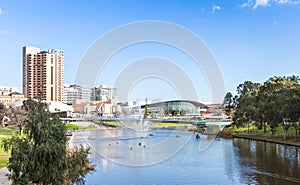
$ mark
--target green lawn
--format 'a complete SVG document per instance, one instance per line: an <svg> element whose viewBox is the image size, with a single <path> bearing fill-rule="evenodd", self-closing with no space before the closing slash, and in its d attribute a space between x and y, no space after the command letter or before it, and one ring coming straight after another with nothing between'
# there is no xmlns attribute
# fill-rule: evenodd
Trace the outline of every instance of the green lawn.
<svg viewBox="0 0 300 185"><path fill-rule="evenodd" d="M70 130L81 129L86 129L86 127L74 124L68 123L64 125Z"/></svg>
<svg viewBox="0 0 300 185"><path fill-rule="evenodd" d="M283 127L282 126L278 126L276 129L276 133L275 134L271 134L271 128L269 127L267 127L265 136L263 133L263 128L262 130L258 130L256 126L252 125L250 125L250 132L248 135L248 128L247 126L239 128L234 127L234 135L237 136L245 138L253 139L258 140L268 141L280 143L292 144L300 146L300 136L298 136L298 140L296 142L294 137L295 135L295 129L294 127L290 127L286 135L287 136L286 140L283 139L284 131ZM232 132L232 127L227 128L225 129L228 130L231 132Z"/></svg>
<svg viewBox="0 0 300 185"><path fill-rule="evenodd" d="M238 127L240 128L236 127L234 129L234 133L247 133L248 131L248 127L246 126L242 127ZM250 133L263 133L263 129L259 130L257 128L255 125L250 125ZM284 132L284 130L282 126L278 126L276 129L276 134L283 134ZM295 131L294 127L290 127L288 130L288 134L294 134L295 132ZM271 128L269 127L266 128L266 132L268 135L271 131ZM231 126L229 129L228 127L228 130L232 130Z"/></svg>
<svg viewBox="0 0 300 185"><path fill-rule="evenodd" d="M171 123L157 122L159 123L154 123L150 126L153 127L170 127L185 126L190 126L190 124L186 124L176 123Z"/></svg>
<svg viewBox="0 0 300 185"><path fill-rule="evenodd" d="M152 128L165 127L170 127L185 126L190 126L190 124L185 124L171 123L155 122L156 123L152 123L151 126ZM125 125L119 122L115 121L106 121L104 124L108 126L119 127L126 127Z"/></svg>
<svg viewBox="0 0 300 185"><path fill-rule="evenodd" d="M8 138L15 134L19 132L19 128L15 126L9 126L11 127L4 128L0 128L0 146L1 144L0 149L0 168L7 166L10 154L4 151L3 147L2 146L2 141L4 138Z"/></svg>
<svg viewBox="0 0 300 185"><path fill-rule="evenodd" d="M3 151L3 149L1 149L0 152L0 168L2 168L6 166L7 166L9 159L9 154L8 153Z"/></svg>
<svg viewBox="0 0 300 185"><path fill-rule="evenodd" d="M104 125L115 127L125 127L125 125L117 121L106 121L105 120Z"/></svg>

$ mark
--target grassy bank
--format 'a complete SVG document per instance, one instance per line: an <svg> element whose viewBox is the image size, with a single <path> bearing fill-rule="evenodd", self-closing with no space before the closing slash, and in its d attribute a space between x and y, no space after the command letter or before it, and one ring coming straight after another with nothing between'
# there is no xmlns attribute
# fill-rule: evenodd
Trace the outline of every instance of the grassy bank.
<svg viewBox="0 0 300 185"><path fill-rule="evenodd" d="M75 124L70 123L66 123L65 126L70 130L82 129L86 129L87 127L82 126Z"/></svg>
<svg viewBox="0 0 300 185"><path fill-rule="evenodd" d="M179 127L177 126L182 127L189 127L190 125L191 124L186 124L172 123L158 122L154 123L150 126L154 128L159 128L163 127L161 128L174 127Z"/></svg>
<svg viewBox="0 0 300 185"><path fill-rule="evenodd" d="M280 126L276 128L276 132L272 134L271 132L271 128L267 127L265 135L263 131L264 130L258 130L254 125L250 125L249 130L247 125L246 127L235 128L232 130L234 128L230 127L225 129L226 130L230 133L233 133L233 136L237 138L242 138L254 140L269 142L281 144L284 144L296 146L300 146L300 137L299 135L297 140L295 140L295 131L294 127L290 127L287 132L285 141L284 138L284 130L282 126Z"/></svg>
<svg viewBox="0 0 300 185"><path fill-rule="evenodd" d="M10 154L7 152L5 152L2 146L2 140L5 138L9 138L11 137L19 131L19 128L15 126L10 126L12 127L2 128L0 130L0 146L1 144L0 151L0 168L7 166L9 159Z"/></svg>
<svg viewBox="0 0 300 185"><path fill-rule="evenodd" d="M299 139L297 142L295 139L289 138L285 140L280 136L281 137L269 135L256 135L238 134L234 134L234 137L237 138L241 138L253 140L268 142L280 144L284 144L293 146L297 146L300 147L300 143Z"/></svg>
<svg viewBox="0 0 300 185"><path fill-rule="evenodd" d="M117 121L105 121L103 124L103 125L111 127L125 127L125 125Z"/></svg>
<svg viewBox="0 0 300 185"><path fill-rule="evenodd" d="M156 123L152 123L151 126L153 128L160 128L175 127L181 126L182 127L189 127L190 125L191 124L186 124L172 123L158 122L154 122ZM102 123L107 126L116 127L125 127L127 126L119 122L109 121Z"/></svg>

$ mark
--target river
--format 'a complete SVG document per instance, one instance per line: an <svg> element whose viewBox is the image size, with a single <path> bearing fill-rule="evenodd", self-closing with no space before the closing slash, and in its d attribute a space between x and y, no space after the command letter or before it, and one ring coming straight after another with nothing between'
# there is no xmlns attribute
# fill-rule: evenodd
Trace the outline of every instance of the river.
<svg viewBox="0 0 300 185"><path fill-rule="evenodd" d="M154 135L146 139L130 138L132 132L122 129L111 129L109 130L101 130L81 132L81 137L74 137L72 143L76 145L79 144L90 145L92 149L91 160L96 167L96 171L91 173L86 176L86 184L91 185L139 185L143 184L148 185L153 185L157 184L170 185L176 184L180 185L213 184L250 184L293 185L300 184L300 151L299 147L294 147L262 142L240 139L226 140L228 139L215 140L204 150L199 150L201 139L196 139L195 135L189 132L166 130L154 130L150 133ZM177 148L176 153L174 148L172 145ZM168 141L167 145L164 141Z"/></svg>

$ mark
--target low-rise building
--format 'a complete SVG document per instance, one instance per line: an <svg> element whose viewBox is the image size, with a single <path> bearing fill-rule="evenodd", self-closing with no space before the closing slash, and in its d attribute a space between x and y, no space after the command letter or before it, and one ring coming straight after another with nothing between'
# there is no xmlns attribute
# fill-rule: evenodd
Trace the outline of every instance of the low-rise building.
<svg viewBox="0 0 300 185"><path fill-rule="evenodd" d="M24 100L24 95L20 93L16 92L19 90L15 87L11 87L1 86L0 89L0 103L4 104L6 108L7 107L8 109L8 107L13 105L13 103L20 100Z"/></svg>
<svg viewBox="0 0 300 185"><path fill-rule="evenodd" d="M111 100L105 101L88 101L74 100L73 103L74 112L76 113L85 114L94 114L98 116L115 116L117 110L120 110L116 107L119 105L113 104Z"/></svg>

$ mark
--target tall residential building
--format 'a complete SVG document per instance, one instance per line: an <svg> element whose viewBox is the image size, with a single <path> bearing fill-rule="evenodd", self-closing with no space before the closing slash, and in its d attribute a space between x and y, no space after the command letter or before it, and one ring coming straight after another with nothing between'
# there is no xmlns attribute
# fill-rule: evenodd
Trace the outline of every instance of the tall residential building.
<svg viewBox="0 0 300 185"><path fill-rule="evenodd" d="M116 104L117 102L117 89L112 87L109 87L105 85L100 85L100 87L95 87L91 89L91 101L106 101L111 100L113 104Z"/></svg>
<svg viewBox="0 0 300 185"><path fill-rule="evenodd" d="M63 98L63 103L65 103L71 105L73 102L73 100L77 100L90 101L90 90L87 86L75 85L70 85L66 84L64 85Z"/></svg>
<svg viewBox="0 0 300 185"><path fill-rule="evenodd" d="M62 101L63 90L64 72L64 51L55 49L48 49L48 51L41 51L40 48L29 46L24 46L23 49L23 93L26 98L41 98L42 100L53 101Z"/></svg>

